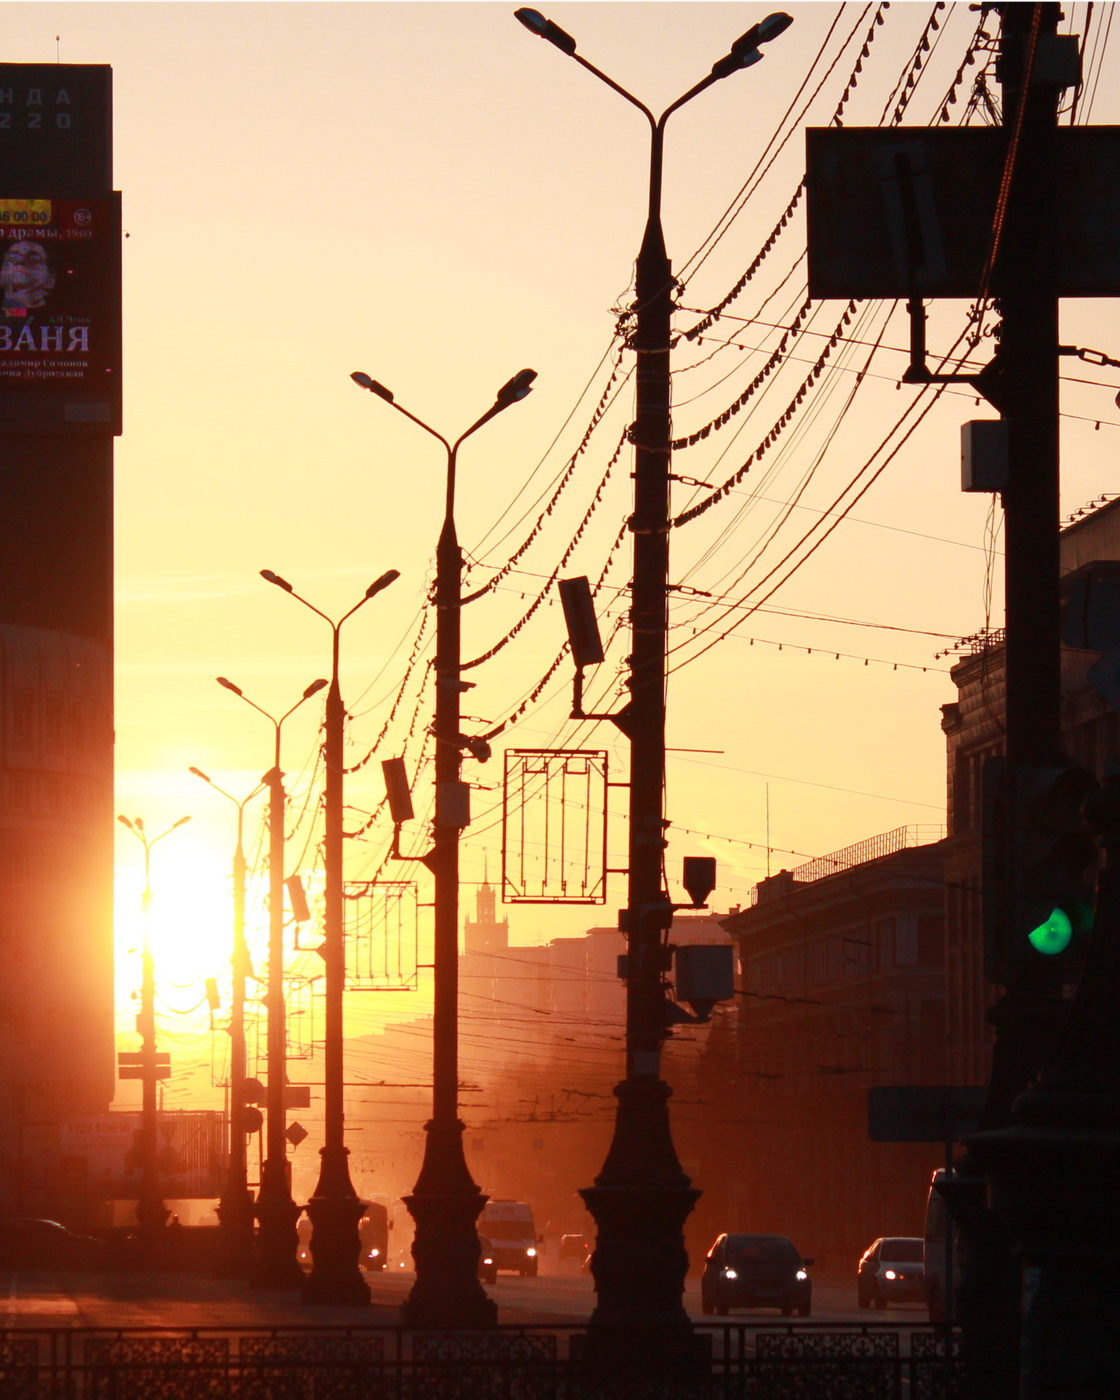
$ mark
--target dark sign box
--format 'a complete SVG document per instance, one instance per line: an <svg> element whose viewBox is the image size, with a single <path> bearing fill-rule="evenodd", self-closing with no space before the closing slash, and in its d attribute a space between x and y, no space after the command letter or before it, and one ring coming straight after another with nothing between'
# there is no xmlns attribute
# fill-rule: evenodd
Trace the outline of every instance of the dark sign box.
<svg viewBox="0 0 1120 1400"><path fill-rule="evenodd" d="M112 190L112 69L107 65L39 64L4 63L0 65L0 189L32 189L52 194L104 195Z"/></svg>
<svg viewBox="0 0 1120 1400"><path fill-rule="evenodd" d="M941 1143L958 1139L976 1130L986 1100L987 1088L976 1086L878 1086L868 1090L868 1118L870 1139L877 1142L914 1142Z"/></svg>
<svg viewBox="0 0 1120 1400"><path fill-rule="evenodd" d="M978 295L991 244L994 210L1004 164L1006 134L999 128L832 128L807 130L807 197L809 296L824 299L972 298ZM1120 126L1059 128L1053 178L1057 193L1059 294L1063 296L1120 296ZM989 290L1000 291L998 264Z"/></svg>
<svg viewBox="0 0 1120 1400"><path fill-rule="evenodd" d="M121 242L119 194L101 198L67 199L0 192L0 432L119 432L121 411Z"/></svg>

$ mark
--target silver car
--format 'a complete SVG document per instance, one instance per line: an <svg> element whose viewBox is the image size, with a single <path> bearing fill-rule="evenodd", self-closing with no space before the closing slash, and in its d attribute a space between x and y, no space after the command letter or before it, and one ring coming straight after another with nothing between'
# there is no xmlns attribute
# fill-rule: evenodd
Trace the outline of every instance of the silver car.
<svg viewBox="0 0 1120 1400"><path fill-rule="evenodd" d="M924 1258L925 1240L919 1237L881 1237L866 1250L859 1263L857 1279L858 1300L860 1308L884 1309L893 1303L925 1303L924 1272Z"/></svg>

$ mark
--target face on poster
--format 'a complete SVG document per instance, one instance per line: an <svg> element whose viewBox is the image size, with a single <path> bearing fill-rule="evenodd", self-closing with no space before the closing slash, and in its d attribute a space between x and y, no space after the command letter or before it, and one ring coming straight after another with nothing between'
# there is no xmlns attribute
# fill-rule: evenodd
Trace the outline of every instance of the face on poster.
<svg viewBox="0 0 1120 1400"><path fill-rule="evenodd" d="M115 200L67 200L32 198L6 198L0 195L0 388L109 391L119 379L120 306L119 287L119 212Z"/></svg>

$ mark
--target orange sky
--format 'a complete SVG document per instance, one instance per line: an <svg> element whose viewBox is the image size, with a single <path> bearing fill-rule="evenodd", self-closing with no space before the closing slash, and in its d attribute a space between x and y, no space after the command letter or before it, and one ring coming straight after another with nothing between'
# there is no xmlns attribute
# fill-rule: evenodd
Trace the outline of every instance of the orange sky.
<svg viewBox="0 0 1120 1400"><path fill-rule="evenodd" d="M365 368L441 431L460 432L522 365L540 371L534 393L472 439L461 457L460 535L480 584L526 534L607 384L615 308L624 303L643 218L646 138L639 115L554 49L524 32L506 4L5 4L5 59L62 61L112 63L115 74L117 184L124 192L125 428L117 454L118 807L158 830L192 813L153 859L169 1028L205 1029L174 1017L202 997L201 978L224 973L233 811L186 772L193 763L240 796L270 764L268 726L213 681L227 674L266 708L285 709L329 665L326 627L257 576L271 567L331 614L345 611L387 567L402 577L346 627L343 660L353 762L373 743L400 679L430 576L443 473L437 445L347 378ZM766 793L775 869L904 824L944 820L944 754L938 707L954 696L939 647L984 623L986 564L999 621L1001 560L985 553L990 499L958 492L959 423L993 411L949 391L844 522L765 606L811 614L743 613L737 633L671 677L669 744L717 752L670 756L671 876L686 853L719 858L718 908L742 901L765 869ZM664 222L686 309L720 301L754 258L803 174L803 126L829 122L869 24L859 5L791 4L795 23L757 65L710 90L669 124ZM737 598L762 579L852 478L916 392L898 385L907 330L900 314L863 305L802 414L732 496L673 537L675 583ZM764 10L741 4L556 4L546 11L579 39L580 52L657 107L687 90ZM682 435L701 427L739 396L804 298L804 221L799 213L710 339L677 350L674 425ZM557 562L629 421L631 385L622 385L559 505L504 587L466 613L464 654L484 652L517 620ZM567 666L486 766L466 765L479 788L463 861L468 881L498 869L501 748L580 744L610 749L616 778L625 758L613 728L566 725ZM1114 485L1117 372L1069 361L1065 391L1063 507L1072 509ZM843 310L827 302L752 408L675 460L678 473L718 483L739 466L781 413ZM551 604L494 661L477 669L465 708L482 729L507 716L548 667L564 638L559 609ZM875 36L844 121L878 124L932 8L895 3ZM948 7L906 120L927 123L948 89L978 17L960 4ZM597 576L627 507L629 462L623 455L567 572ZM611 920L624 895L616 880L604 909L512 909L513 938L527 943ZM140 847L120 830L121 1022L129 1020ZM298 812L308 810L319 711L311 703L293 722L284 754ZM1064 339L1120 353L1103 304L1066 304ZM776 152L769 144L820 50L842 57L805 112L797 101ZM683 592L673 605L675 661L689 657L705 600ZM427 1008L420 992L356 1004L355 1027ZM944 303L931 314L930 345L947 349L963 328L964 303ZM1091 120L1117 121L1116 55L1105 54ZM368 877L381 864L385 832L349 847L349 877ZM317 833L305 818L288 853L313 886ZM382 796L376 762L351 782L346 800L369 811ZM714 247L705 240L761 164L757 188ZM378 758L401 752L414 704L407 698ZM595 685L609 694L624 648L616 647ZM623 555L608 578L609 616L627 573ZM428 711L421 709L407 748L411 773ZM611 864L620 864L626 826L615 814ZM1065 27L1083 32L1086 5L1074 4ZM677 509L702 492L679 485Z"/></svg>

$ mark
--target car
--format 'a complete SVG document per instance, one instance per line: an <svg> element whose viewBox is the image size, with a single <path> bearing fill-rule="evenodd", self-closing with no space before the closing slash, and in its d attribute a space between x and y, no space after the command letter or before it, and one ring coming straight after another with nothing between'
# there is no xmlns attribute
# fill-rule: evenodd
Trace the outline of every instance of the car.
<svg viewBox="0 0 1120 1400"><path fill-rule="evenodd" d="M774 1234L724 1233L717 1238L707 1255L701 1282L702 1311L706 1314L726 1315L732 1307L778 1307L785 1317L796 1313L803 1318L811 1315L812 1283L807 1271L814 1261L801 1255L788 1237Z"/></svg>
<svg viewBox="0 0 1120 1400"><path fill-rule="evenodd" d="M857 1276L858 1303L861 1308L885 1309L892 1303L925 1303L925 1240L919 1237L882 1237L872 1242L859 1261Z"/></svg>
<svg viewBox="0 0 1120 1400"><path fill-rule="evenodd" d="M581 1261L585 1260L590 1249L590 1243L584 1234L563 1234L559 1244L558 1257L562 1259L576 1259Z"/></svg>
<svg viewBox="0 0 1120 1400"><path fill-rule="evenodd" d="M24 1218L0 1219L0 1267L40 1269L93 1269L105 1267L110 1260L110 1249L103 1240L80 1234L53 1220Z"/></svg>

